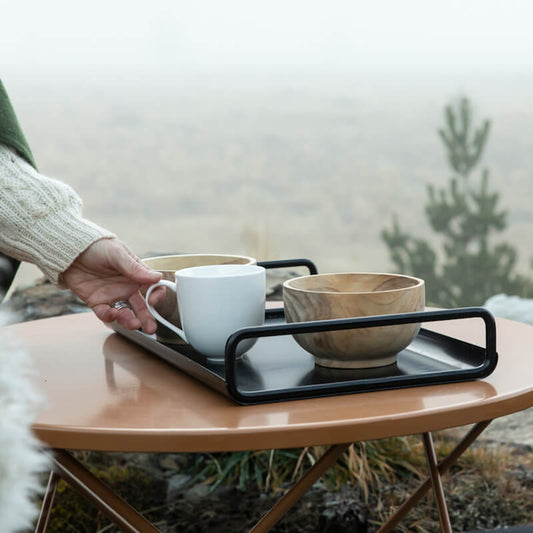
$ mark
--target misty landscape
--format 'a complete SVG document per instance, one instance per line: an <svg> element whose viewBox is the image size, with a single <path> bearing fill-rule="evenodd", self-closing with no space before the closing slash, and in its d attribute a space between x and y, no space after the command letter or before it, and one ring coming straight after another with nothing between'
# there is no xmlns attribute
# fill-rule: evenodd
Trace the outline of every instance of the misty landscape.
<svg viewBox="0 0 533 533"><path fill-rule="evenodd" d="M532 254L528 238L533 222L530 200L533 194L533 109L529 101L533 80L481 78L465 87L449 78L393 76L328 77L323 71L285 79L282 72L250 78L214 74L169 80L157 75L122 80L96 76L47 79L25 79L23 85L6 81L41 172L69 183L84 198L84 215L113 231L141 256L175 252L244 253L263 259L306 257L313 259L321 271L360 270L390 271L391 263L379 232L397 215L403 226L417 236L430 236L424 212L427 184L444 187L451 174L437 130L444 124L443 107L464 94L471 99L478 123L487 117L493 122L486 153L474 177L479 176L483 167L489 169L491 189L501 192L500 207L509 211L509 226L503 237L518 249L521 270L528 273Z"/></svg>

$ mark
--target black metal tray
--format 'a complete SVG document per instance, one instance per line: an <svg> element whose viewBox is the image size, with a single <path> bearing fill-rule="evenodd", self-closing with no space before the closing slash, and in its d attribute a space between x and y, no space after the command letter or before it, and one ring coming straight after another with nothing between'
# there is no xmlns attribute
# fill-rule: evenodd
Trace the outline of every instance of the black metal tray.
<svg viewBox="0 0 533 533"><path fill-rule="evenodd" d="M266 310L265 325L240 329L230 336L227 342L225 361L220 363L210 361L186 344L169 344L158 342L154 336L137 331L126 330L116 323L111 326L115 331L240 404L252 404L427 385L467 381L487 377L497 365L495 321L491 313L482 306L423 312L287 324L283 316L283 309ZM485 348L422 328L411 344L399 353L395 364L377 368L353 370L325 368L315 365L313 356L299 346L292 336L293 334L418 322L429 322L473 318L482 318L485 328ZM307 266L311 273L316 273L316 267L307 259L258 263L270 269L291 266ZM258 338L250 351L240 358L236 357L236 346L245 338Z"/></svg>

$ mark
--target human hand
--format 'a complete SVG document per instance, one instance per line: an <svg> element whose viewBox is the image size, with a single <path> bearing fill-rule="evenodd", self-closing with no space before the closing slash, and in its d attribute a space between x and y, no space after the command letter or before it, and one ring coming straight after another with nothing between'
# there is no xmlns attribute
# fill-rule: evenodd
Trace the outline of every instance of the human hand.
<svg viewBox="0 0 533 533"><path fill-rule="evenodd" d="M93 310L99 319L107 323L115 321L127 329L137 329L141 327L146 334L153 334L156 329L156 323L148 309L144 299L140 292L141 288L146 289L161 279L161 274L148 268L119 240L104 238L93 243L80 255L62 275L62 282ZM150 302L153 306L163 297L164 291L162 287L158 287L150 296ZM125 299L131 306L120 309L113 308L113 303Z"/></svg>

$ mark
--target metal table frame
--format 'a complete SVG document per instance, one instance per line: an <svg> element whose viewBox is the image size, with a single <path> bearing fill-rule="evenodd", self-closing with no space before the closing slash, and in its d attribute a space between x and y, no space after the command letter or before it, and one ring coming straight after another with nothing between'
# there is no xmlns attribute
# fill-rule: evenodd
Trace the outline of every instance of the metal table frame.
<svg viewBox="0 0 533 533"><path fill-rule="evenodd" d="M115 524L127 533L154 533L159 531L123 499L90 472L65 450L55 449L48 452L53 464L35 533L45 533L48 524L58 482L62 479L89 501ZM491 421L478 422L441 463L437 461L432 434L428 432L422 434L423 443L430 475L398 510L379 528L378 533L391 532L427 492L432 489L436 502L442 532L451 533L452 529L443 488L442 477L483 431ZM352 443L344 443L331 446L313 466L307 471L249 531L253 533L263 533L271 530L312 486L337 460Z"/></svg>

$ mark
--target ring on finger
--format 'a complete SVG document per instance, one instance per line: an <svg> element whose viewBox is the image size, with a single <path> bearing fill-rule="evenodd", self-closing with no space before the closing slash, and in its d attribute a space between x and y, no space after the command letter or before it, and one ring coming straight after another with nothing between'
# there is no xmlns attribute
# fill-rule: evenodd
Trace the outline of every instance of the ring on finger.
<svg viewBox="0 0 533 533"><path fill-rule="evenodd" d="M124 308L132 308L127 300L118 300L111 305L111 307L115 309L120 310Z"/></svg>

